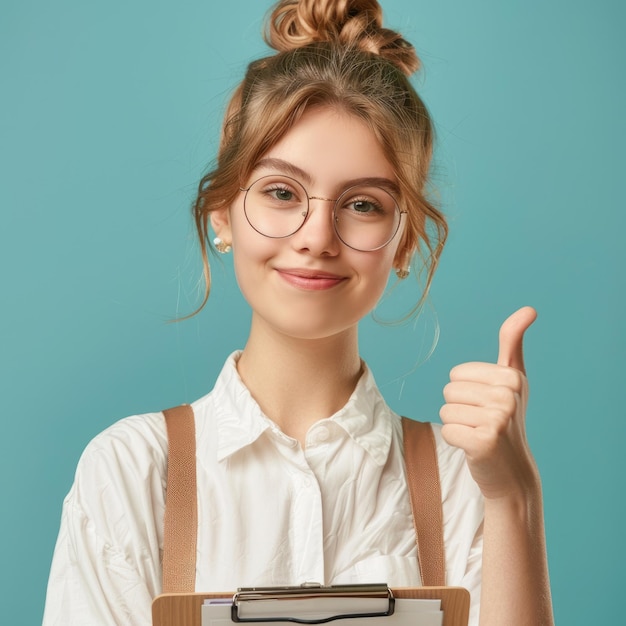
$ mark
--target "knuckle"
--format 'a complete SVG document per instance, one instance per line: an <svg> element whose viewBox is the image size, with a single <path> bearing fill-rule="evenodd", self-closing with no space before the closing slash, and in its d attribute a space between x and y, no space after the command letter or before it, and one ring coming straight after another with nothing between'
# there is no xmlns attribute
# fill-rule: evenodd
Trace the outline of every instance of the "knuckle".
<svg viewBox="0 0 626 626"><path fill-rule="evenodd" d="M524 386L525 378L523 374L519 371L513 368L509 368L505 370L503 384L518 393L522 393L521 392Z"/></svg>
<svg viewBox="0 0 626 626"><path fill-rule="evenodd" d="M517 412L518 402L518 394L512 393L508 395L503 408L508 417L513 416Z"/></svg>
<svg viewBox="0 0 626 626"><path fill-rule="evenodd" d="M488 418L482 428L477 429L479 456L483 459L493 458L499 449L507 433L510 423L510 418L504 412L497 410L493 410L489 412Z"/></svg>
<svg viewBox="0 0 626 626"><path fill-rule="evenodd" d="M496 437L499 438L507 431L510 423L510 415L507 411L493 410L490 422L491 426L491 430Z"/></svg>
<svg viewBox="0 0 626 626"><path fill-rule="evenodd" d="M498 385L493 388L493 399L498 408L509 414L511 414L515 412L517 405L517 394L514 390L507 386Z"/></svg>

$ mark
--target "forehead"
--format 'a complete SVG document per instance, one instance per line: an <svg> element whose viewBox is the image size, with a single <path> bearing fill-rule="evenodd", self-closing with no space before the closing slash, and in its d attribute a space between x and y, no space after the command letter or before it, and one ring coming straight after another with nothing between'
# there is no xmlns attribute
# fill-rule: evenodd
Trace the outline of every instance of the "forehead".
<svg viewBox="0 0 626 626"><path fill-rule="evenodd" d="M386 178L395 183L396 178L394 169L387 159L377 137L364 121L350 114L330 108L316 108L308 111L297 121L285 135L264 154L254 168L255 174L280 170L287 162L289 171L283 173L294 175L309 184L339 185L347 181L363 178Z"/></svg>

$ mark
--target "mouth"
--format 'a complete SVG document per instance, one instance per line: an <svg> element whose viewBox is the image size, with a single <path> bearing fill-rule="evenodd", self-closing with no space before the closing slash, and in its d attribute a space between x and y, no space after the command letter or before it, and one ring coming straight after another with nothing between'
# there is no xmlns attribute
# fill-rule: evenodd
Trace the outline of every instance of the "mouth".
<svg viewBox="0 0 626 626"><path fill-rule="evenodd" d="M316 291L331 289L347 279L346 277L331 273L317 270L310 270L294 268L276 269L283 280L296 287L307 290L318 290Z"/></svg>

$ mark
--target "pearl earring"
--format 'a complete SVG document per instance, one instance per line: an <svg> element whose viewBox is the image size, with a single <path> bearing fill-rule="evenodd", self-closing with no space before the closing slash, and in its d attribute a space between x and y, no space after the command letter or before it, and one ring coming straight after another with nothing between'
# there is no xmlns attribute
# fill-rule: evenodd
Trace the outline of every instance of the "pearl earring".
<svg viewBox="0 0 626 626"><path fill-rule="evenodd" d="M225 242L219 237L215 237L213 241L213 243L215 247L220 253L225 254L226 254L231 251L231 246L230 244Z"/></svg>
<svg viewBox="0 0 626 626"><path fill-rule="evenodd" d="M410 267L408 266L405 268L400 268L396 269L396 273L397 277L401 280L407 278L410 274Z"/></svg>

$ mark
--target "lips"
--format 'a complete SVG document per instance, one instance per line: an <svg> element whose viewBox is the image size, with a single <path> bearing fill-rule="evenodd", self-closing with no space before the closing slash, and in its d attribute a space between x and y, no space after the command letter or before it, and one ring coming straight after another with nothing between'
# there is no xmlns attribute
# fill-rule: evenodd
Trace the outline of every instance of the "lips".
<svg viewBox="0 0 626 626"><path fill-rule="evenodd" d="M283 280L296 287L307 290L325 290L333 288L345 280L345 277L324 271L294 268L276 269Z"/></svg>

